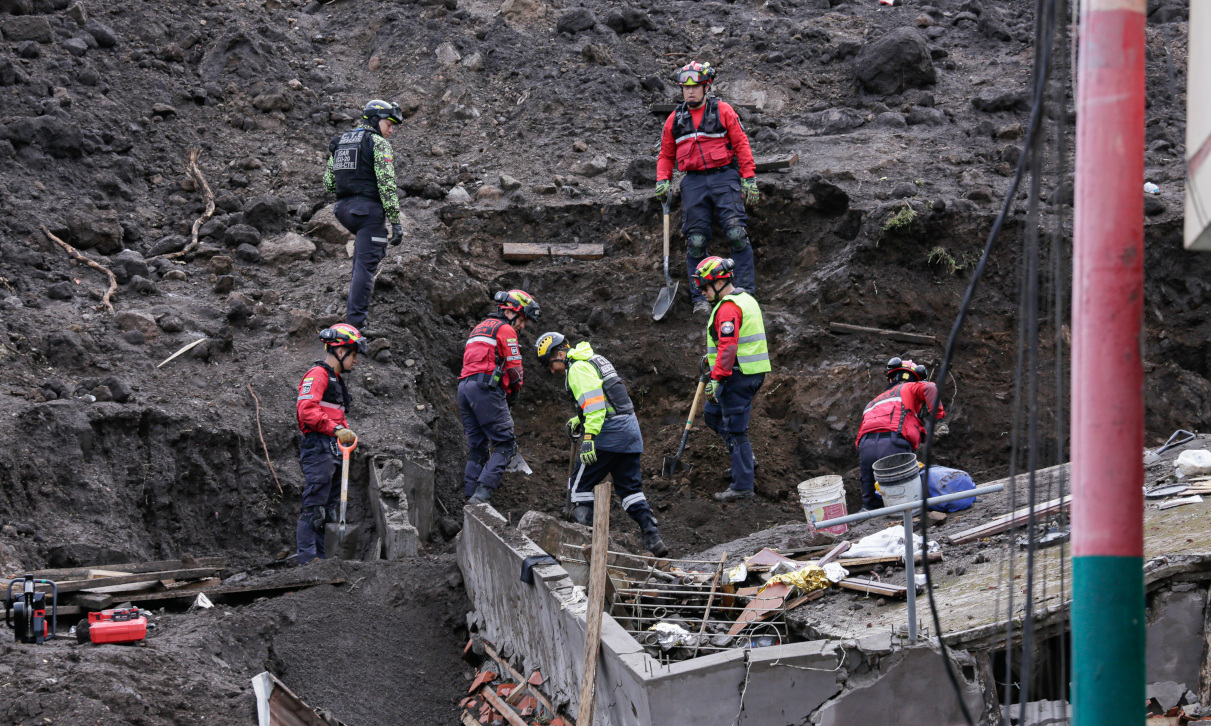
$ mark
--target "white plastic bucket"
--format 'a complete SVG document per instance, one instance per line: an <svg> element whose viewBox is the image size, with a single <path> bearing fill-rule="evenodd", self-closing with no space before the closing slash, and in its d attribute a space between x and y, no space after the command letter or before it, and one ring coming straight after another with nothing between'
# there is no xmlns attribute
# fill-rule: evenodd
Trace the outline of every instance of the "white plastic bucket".
<svg viewBox="0 0 1211 726"><path fill-rule="evenodd" d="M913 453L901 453L891 455L878 460L873 465L874 474L883 500L884 508L921 500L921 490L920 465Z"/></svg>
<svg viewBox="0 0 1211 726"><path fill-rule="evenodd" d="M798 492L808 523L844 516L848 514L845 502L845 494L842 476L837 475L828 475L806 480L798 485ZM848 531L848 524L842 524L820 530L833 534L841 535Z"/></svg>

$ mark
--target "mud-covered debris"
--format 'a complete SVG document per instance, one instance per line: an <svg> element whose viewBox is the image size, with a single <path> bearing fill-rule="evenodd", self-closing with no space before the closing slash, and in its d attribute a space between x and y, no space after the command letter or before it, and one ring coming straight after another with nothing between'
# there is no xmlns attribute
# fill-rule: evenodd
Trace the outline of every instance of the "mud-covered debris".
<svg viewBox="0 0 1211 726"><path fill-rule="evenodd" d="M900 93L908 88L918 88L934 84L938 78L925 39L917 29L910 27L900 27L863 46L855 60L856 77L866 90L873 93L888 94Z"/></svg>

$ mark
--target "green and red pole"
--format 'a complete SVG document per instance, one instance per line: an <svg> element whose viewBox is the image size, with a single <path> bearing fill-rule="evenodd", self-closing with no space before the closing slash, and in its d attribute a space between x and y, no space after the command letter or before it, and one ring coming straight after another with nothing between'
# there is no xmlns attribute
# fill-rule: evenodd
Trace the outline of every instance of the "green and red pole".
<svg viewBox="0 0 1211 726"><path fill-rule="evenodd" d="M1145 612L1143 568L1143 378L1141 352L1144 283L1143 212L1145 92L1145 0L1086 0L1082 1L1078 76L1074 237L1072 383L1072 546L1073 550L1072 665L1073 725L1078 726L1142 723L1145 717Z"/></svg>

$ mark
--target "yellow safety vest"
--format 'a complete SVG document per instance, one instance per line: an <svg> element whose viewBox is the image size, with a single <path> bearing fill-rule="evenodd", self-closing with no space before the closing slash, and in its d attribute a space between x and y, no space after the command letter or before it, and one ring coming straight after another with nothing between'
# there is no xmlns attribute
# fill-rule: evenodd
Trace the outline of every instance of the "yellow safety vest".
<svg viewBox="0 0 1211 726"><path fill-rule="evenodd" d="M756 299L746 292L740 291L723 297L715 306L708 321L707 330L707 360L710 367L714 367L717 354L717 346L712 335L714 319L720 305L729 300L741 307L742 319L738 338L737 365L743 374L753 374L770 372L771 368L762 314Z"/></svg>

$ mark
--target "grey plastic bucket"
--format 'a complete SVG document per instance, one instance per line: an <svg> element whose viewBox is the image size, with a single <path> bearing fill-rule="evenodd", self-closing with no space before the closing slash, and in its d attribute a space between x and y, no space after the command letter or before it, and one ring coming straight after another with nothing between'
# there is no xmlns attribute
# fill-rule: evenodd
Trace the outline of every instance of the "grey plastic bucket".
<svg viewBox="0 0 1211 726"><path fill-rule="evenodd" d="M884 506L896 506L921 499L921 489L920 468L915 453L900 453L888 456L876 461L873 466L873 473L882 495Z"/></svg>

